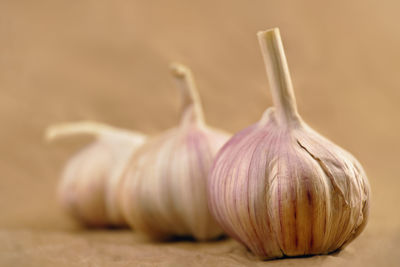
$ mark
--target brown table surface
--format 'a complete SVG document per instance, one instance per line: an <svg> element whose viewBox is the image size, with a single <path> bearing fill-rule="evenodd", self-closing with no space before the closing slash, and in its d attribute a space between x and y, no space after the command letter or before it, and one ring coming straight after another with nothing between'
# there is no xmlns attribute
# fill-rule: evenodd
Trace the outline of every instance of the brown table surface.
<svg viewBox="0 0 400 267"><path fill-rule="evenodd" d="M399 177L400 125L400 22L399 1L185 1L0 1L0 152L0 209L3 213L0 217L0 266L322 266L400 266L400 181ZM369 176L373 194L370 220L365 232L342 252L332 255L261 262L257 260L239 244L230 239L200 244L186 241L167 243L153 243L127 230L83 230L61 211L55 199L55 188L64 162L83 145L89 142L91 138L75 138L48 145L42 141L43 129L52 123L90 119L137 130L153 135L176 124L180 98L168 70L169 61L180 61L190 66L195 75L209 125L235 132L258 120L265 109L272 104L264 68L255 33L275 26L280 27L286 49L300 111L304 119L317 130L354 154L364 166Z"/></svg>

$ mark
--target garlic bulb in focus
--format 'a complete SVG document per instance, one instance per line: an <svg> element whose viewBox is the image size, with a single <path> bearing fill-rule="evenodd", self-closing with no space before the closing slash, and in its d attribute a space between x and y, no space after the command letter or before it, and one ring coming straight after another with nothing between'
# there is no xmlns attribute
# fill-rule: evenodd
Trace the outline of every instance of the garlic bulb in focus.
<svg viewBox="0 0 400 267"><path fill-rule="evenodd" d="M182 90L183 102L181 124L150 140L135 153L125 174L122 195L122 209L125 217L130 225L136 230L157 239L164 239L176 236L191 236L198 240L205 240L217 237L223 233L209 212L207 201L206 188L207 176L214 157L218 150L230 136L219 130L213 129L205 125L200 101L189 69L179 64L173 64L172 72L178 84Z"/></svg>
<svg viewBox="0 0 400 267"><path fill-rule="evenodd" d="M119 198L119 194L121 183L121 179L123 171L134 151L145 142L146 137L140 133L119 129L93 122L79 122L62 124L49 127L46 132L46 139L51 140L56 138L69 136L79 134L90 134L96 136L96 140L81 150L69 160L64 169L58 190L59 200L66 211L76 219L89 226L117 226L126 225L120 211Z"/></svg>
<svg viewBox="0 0 400 267"><path fill-rule="evenodd" d="M341 248L357 237L366 225L369 207L369 185L365 174L361 166L354 157L313 130L299 117L288 68L278 28L258 33L259 40L267 71L275 108L268 109L264 114L261 121L241 131L232 137L219 152L210 171L208 187L210 209L225 231L246 246L255 254L264 259L303 255L326 254Z"/></svg>

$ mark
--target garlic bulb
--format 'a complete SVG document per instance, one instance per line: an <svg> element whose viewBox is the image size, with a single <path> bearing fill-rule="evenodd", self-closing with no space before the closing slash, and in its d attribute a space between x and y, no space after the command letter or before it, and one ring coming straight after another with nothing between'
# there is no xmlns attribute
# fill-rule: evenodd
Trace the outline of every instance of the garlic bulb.
<svg viewBox="0 0 400 267"><path fill-rule="evenodd" d="M210 239L221 235L222 231L209 212L206 191L207 176L214 157L218 150L230 136L222 131L209 128L204 122L202 110L197 92L189 69L179 64L173 64L172 72L178 84L182 90L183 99L182 116L180 125L161 134L151 139L135 153L125 174L121 199L123 213L129 224L136 230L157 239L165 239L176 236L191 236L198 240Z"/></svg>
<svg viewBox="0 0 400 267"><path fill-rule="evenodd" d="M369 185L365 174L361 166L354 157L313 130L302 120L298 113L289 72L278 28L257 33L259 40L267 71L275 108L267 109L259 122L239 132L228 141L217 155L210 173L208 187L210 210L226 232L246 246L255 254L264 259L303 255L326 254L341 248L359 235L366 225L369 207Z"/></svg>
<svg viewBox="0 0 400 267"><path fill-rule="evenodd" d="M80 134L89 134L96 135L97 139L92 143L80 151L70 159L65 168L62 177L58 190L59 199L61 204L69 214L88 226L118 226L126 224L120 212L119 197L119 193L123 171L134 151L145 142L146 137L139 133L118 129L98 123L90 122L81 122L79 123L69 123L57 125L48 128L46 132L46 139L51 140L56 138Z"/></svg>

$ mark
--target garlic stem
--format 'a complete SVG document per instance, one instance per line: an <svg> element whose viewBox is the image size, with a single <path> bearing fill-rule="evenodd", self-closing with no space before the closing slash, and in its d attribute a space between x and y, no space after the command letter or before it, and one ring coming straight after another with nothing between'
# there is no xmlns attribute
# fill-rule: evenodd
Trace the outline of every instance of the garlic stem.
<svg viewBox="0 0 400 267"><path fill-rule="evenodd" d="M98 136L106 134L116 134L114 133L129 135L141 135L141 134L124 130L121 130L104 124L91 121L82 121L84 122L70 123L63 123L51 126L46 129L45 133L45 137L46 141L52 141L56 139L65 137L73 135L80 135L85 134Z"/></svg>
<svg viewBox="0 0 400 267"><path fill-rule="evenodd" d="M273 100L277 115L277 119L280 124L289 125L293 122L297 122L300 118L297 109L292 83L286 58L278 27L264 31L261 31L257 33L258 38L262 53L273 99Z"/></svg>
<svg viewBox="0 0 400 267"><path fill-rule="evenodd" d="M191 107L192 113L190 117L191 120L199 123L204 122L204 117L200 99L193 77L191 72L189 68L179 63L172 63L170 68L178 86L181 90L182 98L183 99L181 111L182 117L185 118L187 112Z"/></svg>

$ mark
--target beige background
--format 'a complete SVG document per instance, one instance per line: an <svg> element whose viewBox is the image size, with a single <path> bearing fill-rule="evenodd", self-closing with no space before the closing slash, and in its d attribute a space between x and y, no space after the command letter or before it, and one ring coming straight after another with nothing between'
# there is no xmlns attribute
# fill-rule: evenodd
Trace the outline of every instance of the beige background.
<svg viewBox="0 0 400 267"><path fill-rule="evenodd" d="M7 266L182 266L308 265L315 266L400 266L399 163L400 67L400 5L398 1L244 1L97 1L4 1L0 1L0 144L0 211L0 266ZM209 124L235 132L258 120L264 109L272 104L264 68L255 33L274 26L281 28L301 114L314 128L353 153L361 161L369 175L373 196L370 222L364 233L345 250L335 255L264 262L258 262L239 244L231 240L199 244L188 242L178 242L163 244L152 243L128 231L89 231L80 229L62 213L55 200L55 189L60 171L66 159L91 139L83 138L62 141L50 146L42 141L43 129L53 123L86 119L91 119L155 134L177 123L179 97L168 71L169 61L176 60L189 65L194 72Z"/></svg>

